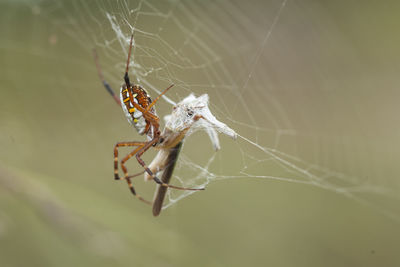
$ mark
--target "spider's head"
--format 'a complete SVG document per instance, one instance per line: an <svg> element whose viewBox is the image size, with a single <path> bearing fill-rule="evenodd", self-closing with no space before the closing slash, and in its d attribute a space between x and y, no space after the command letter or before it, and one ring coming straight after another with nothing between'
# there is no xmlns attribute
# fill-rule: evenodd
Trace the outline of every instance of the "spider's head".
<svg viewBox="0 0 400 267"><path fill-rule="evenodd" d="M174 132L182 132L187 131L187 136L198 130L205 130L208 134L216 151L220 148L218 136L218 132L226 134L232 138L236 138L237 134L225 124L217 120L209 110L208 103L209 98L207 94L195 97L192 93L180 102L173 108L172 114L167 117L166 128Z"/></svg>

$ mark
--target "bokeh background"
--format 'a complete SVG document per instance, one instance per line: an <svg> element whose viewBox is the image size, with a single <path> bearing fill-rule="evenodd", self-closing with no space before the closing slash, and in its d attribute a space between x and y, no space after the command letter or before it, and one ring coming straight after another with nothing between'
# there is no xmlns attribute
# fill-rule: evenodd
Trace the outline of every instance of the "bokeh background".
<svg viewBox="0 0 400 267"><path fill-rule="evenodd" d="M7 266L379 266L400 266L399 136L400 34L399 3L395 1L304 1L288 0L260 1L83 1L10 1L2 0L0 8L0 266ZM237 141L221 136L221 151L214 152L205 133L197 133L186 140L175 175L183 180L189 179L193 185L206 184L207 190L176 201L157 218L152 217L151 208L131 197L124 183L113 180L112 156L113 145L119 140L142 140L128 124L122 112L107 94L98 79L92 53L93 48L97 49L105 76L116 92L122 82L127 46L126 40L133 28L135 36L134 61L131 66L132 79L146 87L153 96L173 82L177 85L167 95L175 103L190 93L210 95L211 109L219 119L241 134ZM137 189L149 198L153 195L154 185L137 179ZM157 105L158 115L167 115L172 108L167 99ZM133 171L139 167L132 161L128 168ZM155 153L149 152L144 158L149 162ZM185 196L180 191L169 200Z"/></svg>

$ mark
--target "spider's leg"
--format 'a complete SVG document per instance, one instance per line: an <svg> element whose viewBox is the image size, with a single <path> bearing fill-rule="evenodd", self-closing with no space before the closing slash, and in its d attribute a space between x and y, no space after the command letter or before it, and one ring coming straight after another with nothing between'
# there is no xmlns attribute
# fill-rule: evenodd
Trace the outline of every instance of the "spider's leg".
<svg viewBox="0 0 400 267"><path fill-rule="evenodd" d="M129 89L128 92L130 99L131 104L138 110L143 113L144 116L146 116L146 119L150 120L153 124L155 124L159 125L159 118L154 114L149 111L134 101L132 92Z"/></svg>
<svg viewBox="0 0 400 267"><path fill-rule="evenodd" d="M121 160L121 167L124 173L124 179L126 180L132 194L136 197L143 202L151 205L153 203L149 201L137 194L131 182L131 178L133 178L143 173L144 172L141 172L137 174L129 176L128 175L128 171L126 167L125 166L125 162L127 161L140 150L143 146L143 143L142 145L137 147L136 149L131 152Z"/></svg>
<svg viewBox="0 0 400 267"><path fill-rule="evenodd" d="M130 39L130 43L128 55L126 67L126 70L124 76L124 80L126 84L127 88L129 88L131 86L128 74L129 69L129 65L131 54L133 39L133 34L132 34Z"/></svg>
<svg viewBox="0 0 400 267"><path fill-rule="evenodd" d="M164 95L168 90L174 86L174 84L171 84L171 85L158 95L146 109L148 111L150 110L152 106L156 104L156 103L162 95Z"/></svg>
<svg viewBox="0 0 400 267"><path fill-rule="evenodd" d="M127 179L130 178L135 178L135 177L143 175L145 172L146 171L141 171L141 172L131 175L130 175L126 177Z"/></svg>
<svg viewBox="0 0 400 267"><path fill-rule="evenodd" d="M181 190L186 190L195 191L204 190L204 188L189 188L176 186L168 184L163 182L158 178L156 176L147 166L143 160L141 158L142 155L151 147L156 143L158 142L160 138L158 137L152 140L142 147L136 155L136 158L140 165L141 164L147 173L152 177L155 182L161 186Z"/></svg>
<svg viewBox="0 0 400 267"><path fill-rule="evenodd" d="M124 178L125 180L128 176L128 171L126 167L125 168L125 163L134 155L143 147L145 143L143 145L143 143L139 145L138 144L136 149L135 149L122 159L120 163L122 169L124 173ZM130 178L137 176L135 175Z"/></svg>
<svg viewBox="0 0 400 267"><path fill-rule="evenodd" d="M158 129L159 127L159 118L154 114L145 109L133 100L133 96L131 92L129 91L128 91L132 105L138 110L142 113L146 120L147 120L152 124L155 129ZM150 126L146 126L146 128L148 127Z"/></svg>
<svg viewBox="0 0 400 267"><path fill-rule="evenodd" d="M147 204L152 205L152 202L145 199L136 193L135 189L134 188L132 183L131 182L130 178L126 178L127 183L133 195L141 201Z"/></svg>
<svg viewBox="0 0 400 267"><path fill-rule="evenodd" d="M98 61L98 57L97 53L95 49L93 49L93 53L96 66L99 77L107 91L114 99L119 106L121 106L121 104L120 100L116 94L114 92L111 87L104 78L104 76L101 69Z"/></svg>

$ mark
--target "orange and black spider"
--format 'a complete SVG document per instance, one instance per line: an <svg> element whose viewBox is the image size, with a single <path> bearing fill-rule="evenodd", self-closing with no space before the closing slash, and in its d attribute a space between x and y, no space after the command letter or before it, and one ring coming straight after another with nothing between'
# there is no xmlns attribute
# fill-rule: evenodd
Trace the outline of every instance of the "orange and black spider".
<svg viewBox="0 0 400 267"><path fill-rule="evenodd" d="M125 164L131 157L135 156L140 165L144 168L145 172L158 184L162 187L167 188L172 188L182 190L204 190L204 188L188 188L171 185L159 179L150 169L140 157L151 147L155 147L170 148L163 144L164 138L161 134L160 129L159 118L156 113L155 108L156 103L169 89L173 87L173 84L166 88L153 102L146 90L139 85L135 85L131 83L128 74L131 52L132 48L133 34L130 40L129 50L124 77L124 83L121 88L120 93L120 98L117 97L110 86L105 80L98 62L96 50L93 51L98 74L105 88L122 108L130 124L133 125L140 135L147 135L147 141L118 142L114 147L114 176L115 180L126 180L131 192L140 200L148 204L152 204L152 202L146 200L137 194L130 179L144 173L143 172L133 175L128 175L128 171ZM118 147L137 147L120 161L120 165L125 177L119 177L118 166ZM183 136L175 140L177 142L172 142L171 149L179 144Z"/></svg>

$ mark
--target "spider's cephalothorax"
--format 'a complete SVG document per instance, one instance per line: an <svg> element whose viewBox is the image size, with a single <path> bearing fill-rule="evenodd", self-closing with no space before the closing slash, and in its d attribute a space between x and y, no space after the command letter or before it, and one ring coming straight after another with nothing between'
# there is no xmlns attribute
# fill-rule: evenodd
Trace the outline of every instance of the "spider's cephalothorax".
<svg viewBox="0 0 400 267"><path fill-rule="evenodd" d="M140 135L146 134L151 140L154 136L154 133L156 129L154 129L154 125L147 119L147 121L145 117L142 112L135 108L135 103L141 107L146 110L152 102L149 94L141 86L135 85L128 87L124 84L121 88L120 95L120 102L121 100L123 110L129 123L133 125ZM148 112L157 117L154 106L151 106Z"/></svg>

